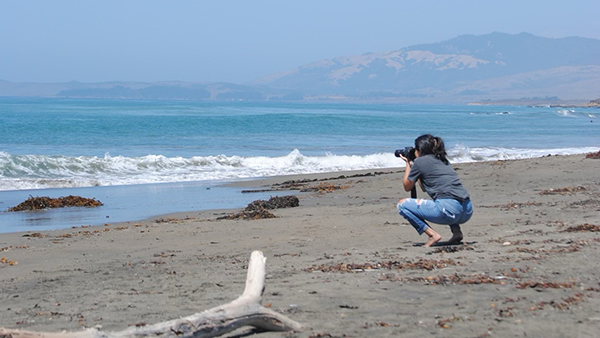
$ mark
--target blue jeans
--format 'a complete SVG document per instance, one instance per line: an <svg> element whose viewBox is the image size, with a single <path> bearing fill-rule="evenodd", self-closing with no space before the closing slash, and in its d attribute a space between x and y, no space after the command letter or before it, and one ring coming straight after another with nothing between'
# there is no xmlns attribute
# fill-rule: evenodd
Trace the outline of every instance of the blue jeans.
<svg viewBox="0 0 600 338"><path fill-rule="evenodd" d="M452 227L466 222L471 218L473 211L472 203L469 199L463 202L453 199L438 199L434 200L406 198L403 202L398 204L399 213L421 234L429 227L426 221L441 224L450 225Z"/></svg>

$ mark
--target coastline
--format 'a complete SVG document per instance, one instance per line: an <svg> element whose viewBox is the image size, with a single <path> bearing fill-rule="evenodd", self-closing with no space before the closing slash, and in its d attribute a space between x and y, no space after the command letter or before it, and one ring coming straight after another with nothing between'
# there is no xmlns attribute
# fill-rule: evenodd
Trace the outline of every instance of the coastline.
<svg viewBox="0 0 600 338"><path fill-rule="evenodd" d="M515 160L456 164L455 168L471 194L475 208L473 219L463 226L464 246L421 248L413 245L425 241L398 215L395 206L399 198L409 195L400 188L403 168L278 177L234 183L241 187L270 187L283 181L303 179L327 179L310 184L331 183L342 188L298 193L300 207L272 210L278 218L253 220L215 220L236 210L193 211L159 216L144 221L40 232L35 236L24 233L0 234L0 277L1 287L0 327L50 331L73 330L101 325L105 331L114 331L189 315L235 299L242 292L248 258L253 250L262 250L267 257L267 277L264 304L305 325L305 330L292 337L385 336L419 337L429 334L459 335L469 337L528 335L552 337L593 336L600 327L600 233L585 231L564 231L587 224L600 227L600 159L586 159L584 154ZM449 228L437 225L436 230L449 239ZM263 333L265 337L282 337L285 333Z"/></svg>
<svg viewBox="0 0 600 338"><path fill-rule="evenodd" d="M478 101L470 102L466 105L479 106L526 106L539 107L562 108L600 108L600 99L590 100L591 101L585 100L548 100L532 98L525 98L523 99L510 99L498 100Z"/></svg>

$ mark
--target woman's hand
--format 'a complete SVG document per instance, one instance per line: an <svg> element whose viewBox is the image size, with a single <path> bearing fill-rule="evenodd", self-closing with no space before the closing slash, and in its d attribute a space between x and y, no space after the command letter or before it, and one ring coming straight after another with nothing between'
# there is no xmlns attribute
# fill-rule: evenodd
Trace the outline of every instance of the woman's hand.
<svg viewBox="0 0 600 338"><path fill-rule="evenodd" d="M412 166L412 164L413 162L408 160L406 157L400 154L399 153L399 158L400 158L406 162L407 166L408 169L408 166Z"/></svg>

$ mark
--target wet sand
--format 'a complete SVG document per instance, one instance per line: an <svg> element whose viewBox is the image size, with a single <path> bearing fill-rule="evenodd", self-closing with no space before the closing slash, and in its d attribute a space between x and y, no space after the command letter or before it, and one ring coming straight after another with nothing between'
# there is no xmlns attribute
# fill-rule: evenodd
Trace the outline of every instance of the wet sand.
<svg viewBox="0 0 600 338"><path fill-rule="evenodd" d="M462 245L425 248L414 246L426 241L396 211L398 198L410 196L400 188L403 168L352 173L339 173L272 178L243 184L254 189L271 189L273 185L292 179L320 179L302 184L310 191L298 193L300 207L270 210L277 218L252 220L215 220L240 210L216 210L168 215L143 221L34 233L0 234L0 327L44 331L76 330L100 326L109 332L189 315L236 299L244 289L248 259L253 250L261 250L267 258L267 276L263 304L305 325L302 333L262 332L261 337L420 337L427 336L494 337L594 337L600 328L600 160L577 155L454 165L471 194L476 213L462 228L465 237ZM447 240L451 235L448 226L433 226ZM250 330L245 327L225 336L243 336Z"/></svg>

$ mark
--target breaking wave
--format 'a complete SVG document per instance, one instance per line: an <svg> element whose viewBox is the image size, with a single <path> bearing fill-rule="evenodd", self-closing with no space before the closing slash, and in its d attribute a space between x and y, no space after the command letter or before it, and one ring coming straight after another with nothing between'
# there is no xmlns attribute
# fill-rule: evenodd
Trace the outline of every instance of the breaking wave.
<svg viewBox="0 0 600 338"><path fill-rule="evenodd" d="M306 156L296 149L284 156L276 157L248 157L220 155L188 158L180 157L167 157L160 155L150 155L139 157L112 156L108 153L101 157L81 156L77 157L37 155L16 155L0 151L0 190L15 190L146 184L155 183L200 181L231 181L242 179L286 175L403 167L405 163L390 153L378 153L366 155L337 155L328 153L322 156ZM488 161L539 157L551 154L556 155L578 154L598 151L598 148L527 149L495 148L469 148L465 146L457 145L447 151L452 163Z"/></svg>

